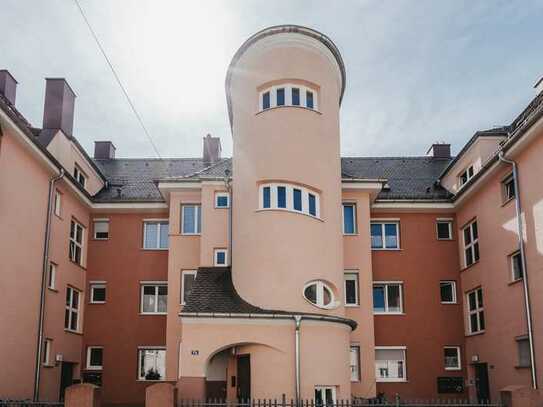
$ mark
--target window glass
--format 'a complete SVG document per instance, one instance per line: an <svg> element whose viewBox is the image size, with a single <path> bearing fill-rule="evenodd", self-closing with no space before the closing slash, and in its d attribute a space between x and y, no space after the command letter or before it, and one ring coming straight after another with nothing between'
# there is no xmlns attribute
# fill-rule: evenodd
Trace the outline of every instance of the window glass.
<svg viewBox="0 0 543 407"><path fill-rule="evenodd" d="M87 348L87 350L88 354L87 355L87 369L101 369L103 365L103 348L99 347L91 347Z"/></svg>
<svg viewBox="0 0 543 407"><path fill-rule="evenodd" d="M144 227L145 229L145 248L151 248L156 247L156 243L158 239L158 223L145 223Z"/></svg>
<svg viewBox="0 0 543 407"><path fill-rule="evenodd" d="M192 271L186 271L182 274L183 280L182 278L181 297L181 304L185 304L192 290L193 285L196 278L196 272Z"/></svg>
<svg viewBox="0 0 543 407"><path fill-rule="evenodd" d="M401 349L376 349L375 352L376 376L376 381L405 381L405 350Z"/></svg>
<svg viewBox="0 0 543 407"><path fill-rule="evenodd" d="M229 195L225 193L221 193L216 195L216 207L219 208L227 208L229 205Z"/></svg>
<svg viewBox="0 0 543 407"><path fill-rule="evenodd" d="M71 261L76 263L82 266L83 250L83 226L77 222L71 219L70 228L69 256Z"/></svg>
<svg viewBox="0 0 543 407"><path fill-rule="evenodd" d="M451 233L451 229L452 229L450 221L437 221L437 235L438 239L443 240L449 240L452 238Z"/></svg>
<svg viewBox="0 0 543 407"><path fill-rule="evenodd" d="M383 246L382 228L381 224L372 223L370 228L371 232L371 247L374 248L382 248Z"/></svg>
<svg viewBox="0 0 543 407"><path fill-rule="evenodd" d="M94 238L97 239L108 239L109 235L109 223L107 220L101 221L95 220L94 223Z"/></svg>
<svg viewBox="0 0 543 407"><path fill-rule="evenodd" d="M71 287L67 287L66 294L65 320L65 329L73 331L77 331L79 327L78 323L79 321L78 314L79 316L79 291Z"/></svg>
<svg viewBox="0 0 543 407"><path fill-rule="evenodd" d="M317 300L317 286L318 285L315 284L307 286L304 292L305 297L311 302L316 304Z"/></svg>
<svg viewBox="0 0 543 407"><path fill-rule="evenodd" d="M386 224L384 225L385 229L385 242L386 248L396 248L398 247L397 234L397 224Z"/></svg>
<svg viewBox="0 0 543 407"><path fill-rule="evenodd" d="M292 88L292 105L296 105L296 106L300 105L300 89L298 88Z"/></svg>
<svg viewBox="0 0 543 407"><path fill-rule="evenodd" d="M479 260L479 254L478 231L477 223L475 220L463 229L465 263L466 268Z"/></svg>
<svg viewBox="0 0 543 407"><path fill-rule="evenodd" d="M167 249L169 246L169 223L166 221L145 221L144 224L144 249Z"/></svg>
<svg viewBox="0 0 543 407"><path fill-rule="evenodd" d="M309 211L310 215L315 216L316 216L316 196L310 193L308 195L308 199Z"/></svg>
<svg viewBox="0 0 543 407"><path fill-rule="evenodd" d="M278 208L286 208L286 187L282 186L278 186L277 189Z"/></svg>
<svg viewBox="0 0 543 407"><path fill-rule="evenodd" d="M351 381L354 382L360 381L360 346L357 346L351 345L350 350L350 361L351 377Z"/></svg>
<svg viewBox="0 0 543 407"><path fill-rule="evenodd" d="M141 309L142 313L165 313L167 310L167 285L163 284L158 285L143 285L142 290Z"/></svg>
<svg viewBox="0 0 543 407"><path fill-rule="evenodd" d="M270 92L265 92L262 96L262 103L263 109L269 109L270 107Z"/></svg>
<svg viewBox="0 0 543 407"><path fill-rule="evenodd" d="M293 189L293 204L294 210L301 211L302 211L302 191L299 189L295 189L297 188Z"/></svg>
<svg viewBox="0 0 543 407"><path fill-rule="evenodd" d="M334 305L334 296L332 291L324 282L320 281L313 281L315 282L308 283L304 289L304 295L307 300L318 307L323 308L328 308Z"/></svg>
<svg viewBox="0 0 543 407"><path fill-rule="evenodd" d="M485 319L483 305L483 295L482 290L483 289L479 288L472 291L467 294L468 308L468 313L469 329L470 333L475 333L479 332L484 331L485 327Z"/></svg>
<svg viewBox="0 0 543 407"><path fill-rule="evenodd" d="M227 261L226 260L226 255L227 251L224 249L216 249L215 252L215 266L222 266L226 265Z"/></svg>
<svg viewBox="0 0 543 407"><path fill-rule="evenodd" d="M459 370L461 365L460 364L460 359L459 348L457 347L445 347L444 350L444 365L446 370Z"/></svg>
<svg viewBox="0 0 543 407"><path fill-rule="evenodd" d="M285 105L285 89L283 88L278 88L276 92L277 102L277 106L281 106Z"/></svg>
<svg viewBox="0 0 543 407"><path fill-rule="evenodd" d="M507 201L512 199L515 198L516 194L515 190L514 179L512 175L506 179L503 183L503 189L504 201Z"/></svg>
<svg viewBox="0 0 543 407"><path fill-rule="evenodd" d="M454 281L444 281L440 282L440 292L441 302L444 303L456 303L456 285Z"/></svg>
<svg viewBox="0 0 543 407"><path fill-rule="evenodd" d="M307 107L311 109L315 108L314 107L313 94L314 93L310 91L306 91L306 107Z"/></svg>
<svg viewBox="0 0 543 407"><path fill-rule="evenodd" d="M399 312L401 311L400 300L400 286L398 285L389 285L387 286L388 294L388 302L388 311L391 312Z"/></svg>
<svg viewBox="0 0 543 407"><path fill-rule="evenodd" d="M271 202L271 191L270 187L264 187L263 190L263 207L266 208L270 208Z"/></svg>
<svg viewBox="0 0 543 407"><path fill-rule="evenodd" d="M346 305L358 305L358 273L345 273L345 301Z"/></svg>
<svg viewBox="0 0 543 407"><path fill-rule="evenodd" d="M139 380L163 380L165 377L165 361L166 351L163 349L140 349L138 353L139 361Z"/></svg>
<svg viewBox="0 0 543 407"><path fill-rule="evenodd" d="M373 290L373 307L374 311L379 312L385 312L385 286L378 285L374 285Z"/></svg>
<svg viewBox="0 0 543 407"><path fill-rule="evenodd" d="M91 302L94 303L102 303L106 301L106 288L105 284L91 284Z"/></svg>
<svg viewBox="0 0 543 407"><path fill-rule="evenodd" d="M531 361L529 341L528 338L519 338L518 340L517 338L518 356L518 366L521 367L530 367L531 365Z"/></svg>
<svg viewBox="0 0 543 407"><path fill-rule="evenodd" d="M519 252L517 253L516 253L511 256L512 276L512 280L515 281L523 278L522 258L520 252Z"/></svg>
<svg viewBox="0 0 543 407"><path fill-rule="evenodd" d="M343 221L344 223L343 228L344 234L356 234L355 209L356 208L355 204L343 204Z"/></svg>
<svg viewBox="0 0 543 407"><path fill-rule="evenodd" d="M56 275L56 271L57 265L51 262L49 263L48 278L48 288L53 289L55 289Z"/></svg>
<svg viewBox="0 0 543 407"><path fill-rule="evenodd" d="M183 218L182 223L182 234L201 234L201 205L182 205L182 214Z"/></svg>
<svg viewBox="0 0 543 407"><path fill-rule="evenodd" d="M399 313L403 312L402 293L402 283L375 283L373 286L373 295L374 313Z"/></svg>

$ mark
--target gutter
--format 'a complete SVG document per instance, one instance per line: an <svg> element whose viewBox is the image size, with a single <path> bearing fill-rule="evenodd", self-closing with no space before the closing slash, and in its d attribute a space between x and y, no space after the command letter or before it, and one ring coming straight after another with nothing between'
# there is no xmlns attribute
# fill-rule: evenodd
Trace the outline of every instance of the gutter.
<svg viewBox="0 0 543 407"><path fill-rule="evenodd" d="M46 286L49 258L49 251L51 230L52 202L54 198L54 185L65 176L64 169L61 168L59 174L52 177L49 182L48 200L47 209L44 240L43 262L42 266L41 285L39 313L38 326L37 345L35 369L34 387L33 392L33 401L39 401L39 390L41 371L41 363L43 350L44 336L45 300Z"/></svg>
<svg viewBox="0 0 543 407"><path fill-rule="evenodd" d="M523 224L521 216L522 212L518 176L518 168L517 164L514 160L506 159L502 150L498 155L498 159L503 162L512 166L513 172L513 179L515 191L515 206L517 221L519 247L521 258L521 264L523 275L523 280L524 302L527 321L527 325L531 362L531 372L532 388L537 391L538 388L537 375L535 353L535 349L533 335L533 323L531 305L528 281L528 274L524 242L523 233Z"/></svg>

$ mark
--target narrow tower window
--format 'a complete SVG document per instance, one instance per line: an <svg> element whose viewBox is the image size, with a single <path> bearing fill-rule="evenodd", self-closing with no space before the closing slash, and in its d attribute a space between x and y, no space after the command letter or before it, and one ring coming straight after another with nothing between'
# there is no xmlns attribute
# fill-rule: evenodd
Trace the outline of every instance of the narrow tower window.
<svg viewBox="0 0 543 407"><path fill-rule="evenodd" d="M276 92L277 104L277 106L284 106L285 104L285 89L283 88L278 88Z"/></svg>
<svg viewBox="0 0 543 407"><path fill-rule="evenodd" d="M263 110L271 108L270 107L270 91L266 92L262 95L262 106Z"/></svg>
<svg viewBox="0 0 543 407"><path fill-rule="evenodd" d="M293 189L293 204L294 210L301 211L302 211L302 191L299 189L295 189L297 188Z"/></svg>
<svg viewBox="0 0 543 407"><path fill-rule="evenodd" d="M306 107L307 107L311 109L315 108L314 107L313 94L314 93L310 91L306 91Z"/></svg>
<svg viewBox="0 0 543 407"><path fill-rule="evenodd" d="M271 204L271 191L269 186L263 188L263 208L270 208Z"/></svg>
<svg viewBox="0 0 543 407"><path fill-rule="evenodd" d="M300 104L300 89L298 88L292 88L292 105L297 106L301 105Z"/></svg>
<svg viewBox="0 0 543 407"><path fill-rule="evenodd" d="M286 208L286 187L282 186L278 186L277 189L278 208Z"/></svg>

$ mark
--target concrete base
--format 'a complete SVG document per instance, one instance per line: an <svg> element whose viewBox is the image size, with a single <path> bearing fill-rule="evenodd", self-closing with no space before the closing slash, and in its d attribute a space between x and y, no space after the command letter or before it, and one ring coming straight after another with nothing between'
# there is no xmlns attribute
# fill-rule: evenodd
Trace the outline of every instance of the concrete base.
<svg viewBox="0 0 543 407"><path fill-rule="evenodd" d="M177 402L177 388L173 384L167 383L157 383L146 388L145 407L175 407Z"/></svg>
<svg viewBox="0 0 543 407"><path fill-rule="evenodd" d="M101 392L100 388L94 385L88 383L79 384L73 385L67 388L65 392L65 407L101 407Z"/></svg>

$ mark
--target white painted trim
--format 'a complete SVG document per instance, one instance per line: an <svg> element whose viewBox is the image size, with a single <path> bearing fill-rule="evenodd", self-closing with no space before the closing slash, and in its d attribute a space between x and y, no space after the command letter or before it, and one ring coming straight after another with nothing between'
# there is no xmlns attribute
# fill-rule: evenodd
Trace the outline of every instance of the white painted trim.
<svg viewBox="0 0 543 407"><path fill-rule="evenodd" d="M221 191L217 191L215 192L214 201L214 208L217 209L228 209L230 206L230 194L227 192ZM218 197L219 199L221 197L226 197L227 199L227 205L225 206L219 206L217 205L218 201Z"/></svg>
<svg viewBox="0 0 543 407"><path fill-rule="evenodd" d="M214 251L214 266L217 267L226 267L228 264L228 249L224 248L215 248ZM217 258L217 257L219 253L224 253L225 255L225 263L223 264L219 264Z"/></svg>
<svg viewBox="0 0 543 407"><path fill-rule="evenodd" d="M440 283L440 303L443 304L457 304L458 302L457 289L457 285L455 280L441 280ZM444 283L452 283L453 293L453 301L445 301L441 300L441 284Z"/></svg>
<svg viewBox="0 0 543 407"><path fill-rule="evenodd" d="M462 370L461 354L461 350L460 346L444 346L443 349L444 352L446 348L447 349L455 349L457 352L458 366L452 367L446 367L445 365L444 369L448 371L458 371ZM445 354L442 355L445 356Z"/></svg>
<svg viewBox="0 0 543 407"><path fill-rule="evenodd" d="M104 347L102 346L88 346L87 349L86 361L86 365L85 370L94 370L98 371L103 370L103 351ZM91 353L93 349L101 349L102 351L102 365L98 366L91 366L90 362L91 360Z"/></svg>
<svg viewBox="0 0 543 407"><path fill-rule="evenodd" d="M303 288L302 295L307 302L313 306L323 309L335 309L339 305L334 292L330 286L325 282L321 280L312 280L305 284ZM316 285L316 303L314 303L307 298L305 294L306 289L312 285ZM324 292L325 288L330 294L330 301L328 305L324 305Z"/></svg>
<svg viewBox="0 0 543 407"><path fill-rule="evenodd" d="M399 210L403 209L412 210L451 210L455 208L455 204L446 202L419 202L413 201L409 202L395 201L388 201L382 200L371 204L371 210L390 209L394 209Z"/></svg>
<svg viewBox="0 0 543 407"><path fill-rule="evenodd" d="M197 275L197 270L182 270L181 275L181 297L180 301L181 305L186 305L185 298L185 289L184 285L185 281L185 275L193 275L195 279Z"/></svg>
<svg viewBox="0 0 543 407"><path fill-rule="evenodd" d="M453 219L449 219L437 218L435 223L436 227L436 234L437 240L442 241L449 241L453 240ZM440 224L441 223L445 223L448 225L448 229L449 237L445 238L441 238L439 237L439 233L438 224Z"/></svg>
<svg viewBox="0 0 543 407"><path fill-rule="evenodd" d="M343 201L341 205L342 223L342 232L344 236L349 236L358 235L357 214L357 203L355 202ZM348 206L353 206L354 208L353 223L354 221L354 232L352 233L346 233L345 230L345 208L343 208L347 205Z"/></svg>
<svg viewBox="0 0 543 407"><path fill-rule="evenodd" d="M106 303L106 300L103 301L95 301L93 297L94 297L94 290L97 288L102 288L106 290L105 296L106 294L106 299L107 299L107 284L104 282L100 283L94 282L90 282L89 285L89 289L90 293L89 297L89 303L92 304L102 304Z"/></svg>
<svg viewBox="0 0 543 407"><path fill-rule="evenodd" d="M374 315L405 315L404 308L404 285L403 281L372 281L372 296L373 294L373 290L377 284L385 287L384 292L384 299L385 311L376 311L372 307L372 311ZM395 285L399 286L399 301L400 311L389 311L388 300L388 286L392 286L390 285Z"/></svg>
<svg viewBox="0 0 543 407"><path fill-rule="evenodd" d="M201 235L202 221L202 210L201 203L181 203L181 235L188 236L197 236ZM184 232L184 217L185 217L184 213L186 207L194 207L195 209L194 218L194 222L193 226L195 232ZM198 226L200 226L200 230L198 230Z"/></svg>
<svg viewBox="0 0 543 407"><path fill-rule="evenodd" d="M358 270L354 271L350 270L344 270L344 306L347 307L357 307L360 305L359 290L359 272ZM347 304L347 288L346 288L348 279L349 280L354 280L355 282L355 296L356 300L354 304L352 303ZM349 276L353 276L356 278L346 278Z"/></svg>

